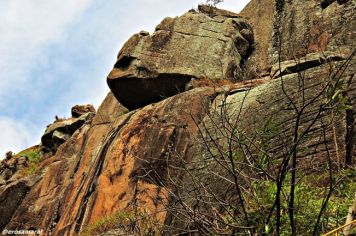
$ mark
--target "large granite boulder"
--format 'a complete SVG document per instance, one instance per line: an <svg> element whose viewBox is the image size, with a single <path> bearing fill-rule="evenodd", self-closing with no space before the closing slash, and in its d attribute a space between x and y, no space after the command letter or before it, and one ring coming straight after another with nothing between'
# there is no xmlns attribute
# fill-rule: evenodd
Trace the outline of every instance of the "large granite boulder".
<svg viewBox="0 0 356 236"><path fill-rule="evenodd" d="M89 104L85 105L75 105L75 106L71 108L71 113L73 118L78 118L82 115L90 112L94 112L96 111L93 105Z"/></svg>
<svg viewBox="0 0 356 236"><path fill-rule="evenodd" d="M6 229L26 228L38 228L43 229L45 234L60 235L75 235L84 229L86 225L96 222L103 217L114 213L120 210L141 210L150 213L150 217L157 219L162 223L165 219L165 212L163 208L166 201L166 188L162 186L162 181L167 180L168 168L166 161L169 160L170 165L178 164L184 158L188 157L187 153L191 151L193 139L199 132L197 125L209 109L211 98L216 96L217 92L212 88L197 88L178 95L152 105L124 114L125 112L110 93L96 114L92 123L86 123L66 142L59 148L54 156L50 158L42 175L42 179L28 191L25 197L21 197L21 204L12 215L12 220L6 225Z"/></svg>
<svg viewBox="0 0 356 236"><path fill-rule="evenodd" d="M56 152L57 148L70 138L75 131L82 127L85 122L91 122L95 114L94 112L89 112L84 114L77 118L62 119L58 120L52 124L48 125L47 129L41 138L41 142L44 149L44 151L50 151L54 153Z"/></svg>
<svg viewBox="0 0 356 236"><path fill-rule="evenodd" d="M151 103L156 102L185 90L185 86L192 78L199 79L207 78L211 80L229 80L233 81L242 80L241 73L241 66L252 48L253 40L252 29L248 23L236 13L220 10L210 7L201 7L199 12L191 11L179 17L173 18L165 18L156 28L155 32L151 35L146 32L141 32L132 36L119 52L117 61L107 80L108 84L116 98L126 107L130 109L138 108Z"/></svg>
<svg viewBox="0 0 356 236"><path fill-rule="evenodd" d="M189 225L181 224L177 209L168 196L179 193L172 181L188 186L183 196L185 206L197 208L191 199L195 183L183 168L185 163L197 163L190 170L203 171L200 160L205 160L219 151L219 144L231 138L231 127L227 121L237 126L248 140L256 139L258 145L264 145L264 153L273 157L268 169L272 176L276 170L274 165L291 145L290 139L296 114L291 105L309 103L301 118L301 130L312 127L299 145L298 167L307 173L322 170L329 154L333 165L350 165L354 163L355 151L354 121L356 98L355 65L351 62L339 77L345 82L340 91L352 107L334 115L328 108L319 112L322 104L329 98L327 93L319 93L329 81L331 68L340 68L347 60L343 55L350 54L333 50L333 42L328 41L327 49L333 53L325 55L323 36L318 44L310 44L311 53L306 53L295 60L285 49L294 45L302 45L300 40L309 34L300 33L307 21L301 24L289 20L288 16L295 14L294 20L310 4L326 14L333 8L338 15L340 9L348 9L353 1L340 4L336 1L323 9L317 1L270 1L272 7L263 9L270 0L252 2L249 7L258 41L252 58L263 55L259 64L270 68L263 78L219 88L196 88L162 100L166 97L183 91L190 80L238 80L254 39L249 25L236 14L207 7L200 7L200 12L190 12L176 18L166 18L152 35L142 32L133 36L120 52L115 67L108 77L108 83L112 91L106 98L93 119L92 115L56 122L47 129L45 139L51 146L56 139L64 141L53 156L42 163L35 183L19 181L0 186L0 201L5 203L0 208L0 215L6 218L0 221L0 229L42 229L45 235L77 235L84 231L87 226L102 222L104 218L118 212L147 213L151 222L159 224L163 223L175 229L191 229ZM273 64L272 32L281 29L288 35L288 24L296 27L297 37L290 36L291 41L283 47L282 62ZM214 196L226 197L232 185L216 181L215 175L207 178L208 187L213 189ZM212 152L206 148L209 131L212 139ZM264 23L269 27L262 31L264 25L258 21L259 17L272 20ZM276 16L284 19L275 22L274 15L265 15L269 12L275 13L275 6L278 10ZM209 165L216 174L224 173L224 169ZM204 212L216 214L217 208L205 208ZM244 161L242 171L252 176ZM129 109L141 108L130 112L121 105L118 100ZM120 227L111 232L120 233L125 230ZM344 49L350 43L346 34ZM303 83L305 96L299 96ZM349 26L338 29L345 32ZM140 226L136 218L134 227ZM285 3L283 12L281 2ZM168 231L167 236L175 233Z"/></svg>

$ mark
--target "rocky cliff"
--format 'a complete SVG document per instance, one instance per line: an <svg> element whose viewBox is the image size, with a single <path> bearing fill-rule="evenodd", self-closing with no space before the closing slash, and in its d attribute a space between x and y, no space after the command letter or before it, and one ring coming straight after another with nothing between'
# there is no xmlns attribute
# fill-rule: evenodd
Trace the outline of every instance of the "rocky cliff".
<svg viewBox="0 0 356 236"><path fill-rule="evenodd" d="M28 151L14 156L3 162L0 171L0 229L40 229L43 235L64 235L93 234L92 228L111 220L110 227L104 227L101 231L113 235L151 235L181 233L196 235L206 234L269 233L265 226L276 225L267 214L278 217L278 201L266 203L248 201L254 194L255 180L262 182L276 180L277 188L290 179L315 178L331 171L338 174L349 168L355 168L355 104L356 100L355 61L355 1L310 1L252 0L240 14L234 13L208 6L202 6L179 17L163 19L152 35L144 31L132 36L120 51L113 69L108 75L107 82L111 90L97 111L89 106L73 107L71 119L59 120L47 127L37 151L41 156L34 171L28 171L28 165L10 165L11 161L21 164ZM300 226L308 234L321 232L318 226L314 232L306 226ZM351 186L355 181L355 174L346 176ZM258 218L259 211L269 218ZM283 228L277 221L276 232ZM326 224L324 230L336 226ZM315 186L329 187L321 182Z"/></svg>
<svg viewBox="0 0 356 236"><path fill-rule="evenodd" d="M130 109L138 108L184 91L187 84L193 79L227 80L233 82L242 80L242 66L252 49L253 39L252 29L248 22L236 14L224 11L215 10L211 12L200 7L200 12L191 11L179 17L173 18L165 18L156 28L155 32L151 35L146 32L141 32L131 37L119 53L116 64L108 77L108 84L116 98L126 107Z"/></svg>

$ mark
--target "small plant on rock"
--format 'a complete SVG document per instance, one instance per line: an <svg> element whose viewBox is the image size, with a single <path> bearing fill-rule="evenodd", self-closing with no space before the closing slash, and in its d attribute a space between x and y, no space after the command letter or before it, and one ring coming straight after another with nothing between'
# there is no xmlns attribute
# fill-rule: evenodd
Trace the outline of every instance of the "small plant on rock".
<svg viewBox="0 0 356 236"><path fill-rule="evenodd" d="M216 7L216 5L224 1L222 0L207 0L206 3L208 5Z"/></svg>

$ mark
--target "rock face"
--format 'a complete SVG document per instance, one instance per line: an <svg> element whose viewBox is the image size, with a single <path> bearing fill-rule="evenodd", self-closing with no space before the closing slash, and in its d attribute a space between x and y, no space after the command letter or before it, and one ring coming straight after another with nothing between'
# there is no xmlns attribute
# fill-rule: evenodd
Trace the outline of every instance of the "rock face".
<svg viewBox="0 0 356 236"><path fill-rule="evenodd" d="M26 157L13 157L10 159L8 159L1 161L0 166L0 186L6 184L7 182L11 182L12 177L14 177L15 173L27 167L28 167L28 158Z"/></svg>
<svg viewBox="0 0 356 236"><path fill-rule="evenodd" d="M309 53L316 52L321 52L326 50L333 51L342 51L349 54L354 49L355 45L354 41L356 34L354 30L356 26L356 17L354 13L355 9L355 1L334 1L330 5L323 7L323 1L308 1L307 3L296 1L288 3L283 0L279 0L276 4L276 16L274 22L274 28L272 40L272 47L270 50L273 62L277 62L278 58L278 45L282 42L281 55L281 60L285 60L292 59L296 56L303 56ZM288 39L293 38L293 40Z"/></svg>
<svg viewBox="0 0 356 236"><path fill-rule="evenodd" d="M304 57L299 58L295 60L289 60L274 64L270 69L270 76L273 78L277 78L281 77L285 75L293 74L313 68L318 67L331 62L340 61L347 61L347 55L333 53L331 52L325 51L322 53L312 53L308 54Z"/></svg>
<svg viewBox="0 0 356 236"><path fill-rule="evenodd" d="M326 100L331 99L323 91L329 82L330 67L339 68L347 59L334 55L329 55L329 62L323 60L325 55L312 53L304 58L300 58L301 63L300 67L291 61L282 62L281 66L282 70L272 71L271 75L274 79L266 80L256 87L246 85L231 90L216 97L211 105L210 110L199 125L202 135L194 142L203 144L194 146L198 149L190 154L197 164L190 167L189 173L183 176L176 194L179 198L185 200L185 208L179 202L170 207L167 214L168 224L174 229L191 228L190 222L182 220L181 212L185 212L186 207L192 207L198 215L213 215L216 210L213 204L197 203L193 195L199 192L209 192L203 195L208 196L210 190L213 194L213 198L224 199L224 204L236 205L236 197L231 199L227 196L236 196L236 189L228 169L228 163L224 169L222 165L214 164L206 168L202 168L200 163L211 163L203 160L215 160L210 156L215 155L224 160L224 155L228 156L230 147L226 145L231 140L241 138L241 143L234 141L232 150L242 149L239 145L247 143L266 153L269 157L269 161L275 163L283 159L287 155L293 144L291 140L295 127L297 113L292 104L296 105L299 110L304 106L305 112L301 113L298 133L305 133L298 146L298 168L303 170L305 174L309 173L322 172L330 155L332 164L336 169L345 164L351 155L353 160L356 156L353 139L348 135L350 127L354 127L354 120L350 122L348 117L352 111L348 110L338 113L322 108ZM344 69L345 73L340 79L346 81L343 90L353 106L356 106L356 83L351 75L356 73L355 65ZM244 164L235 166L243 176L251 176L253 172ZM266 165L266 171L272 175L276 174L275 165ZM222 185L220 175L231 179ZM258 160L258 152L252 154L251 159ZM300 95L301 83L303 84L304 97ZM194 185L198 178L202 187ZM236 134L231 137L231 129L236 130ZM241 185L243 186L245 179L241 177ZM210 171L217 175L206 175ZM181 232L177 230L169 233L173 234ZM320 133L324 133L323 138L320 137ZM204 185L209 185L208 191ZM278 68L275 64L272 68Z"/></svg>
<svg viewBox="0 0 356 236"><path fill-rule="evenodd" d="M218 80L224 79L234 81L242 80L241 65L252 49L253 39L252 29L248 23L237 14L225 11L214 11L210 8L200 8L201 12L189 12L179 17L173 18L166 18L157 26L155 31L152 35L142 32L131 37L119 53L116 63L107 80L108 84L116 98L126 107L131 110L166 98L185 90L185 86L192 78Z"/></svg>
<svg viewBox="0 0 356 236"><path fill-rule="evenodd" d="M255 65L251 66L257 66L256 70L262 70L270 65L269 61L268 50L271 44L271 39L274 25L273 23L275 14L275 10L276 0L265 0L261 1L255 0L251 0L248 4L240 13L240 15L247 19L249 23L253 26L254 35L255 39L255 49L249 59L250 63Z"/></svg>
<svg viewBox="0 0 356 236"><path fill-rule="evenodd" d="M46 229L46 234L53 233L57 235L72 235L78 233L86 224L94 222L104 216L119 210L145 209L150 212L160 212L155 216L163 222L166 214L161 210L164 205L166 191L161 182L164 178L167 166L166 160L173 163L179 160L176 155L188 153L192 145L191 141L198 131L195 121L199 123L208 107L214 94L213 89L205 88L192 90L134 112L123 114L119 112L105 118L99 116L112 108L119 106L110 94L98 111L92 124L87 123L77 130L69 140L59 148L42 179L30 190L13 216L13 220L8 224L6 228L37 228ZM150 175L145 175L153 167L155 171ZM159 197L162 202L155 202ZM34 213L37 217L30 217Z"/></svg>
<svg viewBox="0 0 356 236"><path fill-rule="evenodd" d="M164 229L167 235L173 235L177 229L190 229L189 222L181 222L181 216L176 214L179 208L170 197L181 190L172 184L172 176L188 190L181 193L184 205L195 209L201 206L191 201L195 182L183 167L185 163L198 163L194 171L201 171L200 161L220 151L206 149L205 137L213 138L213 148L228 138L232 128L226 123L236 123L238 128L249 140L255 139L260 129L270 128L268 137L258 141L267 147L265 152L277 162L290 146L297 111L302 104L307 104L300 118L300 132L309 129L300 144L298 164L306 173L320 170L326 162L327 156L331 156L332 166L355 165L355 116L356 98L355 61L349 56L354 37L353 25L355 1L331 1L327 4L317 1L252 0L240 15L226 11L204 6L199 7L199 12L191 11L180 17L163 19L152 36L143 31L131 37L121 50L114 68L106 79L111 90L95 114L90 107L73 107L73 118L56 122L48 127L42 139L42 144L55 153L41 164L40 172L0 186L0 216L0 229L42 229L46 235L76 235L105 217L117 212L144 213L154 222L171 226ZM183 92L193 77L195 82L207 79L214 81L227 80L238 83L218 87L211 86L196 88ZM223 185L212 177L207 179L217 197L229 195L236 202L236 194L230 192L230 184ZM253 68L260 75L245 81L245 70ZM331 87L338 90L337 96L330 97L323 89ZM335 114L329 107L339 103L346 106ZM280 55L281 61L276 60L276 42L282 42ZM215 214L217 209L204 208L204 213ZM225 171L212 166L208 166L221 175ZM111 232L125 232L127 225ZM268 170L273 174L276 170L271 166ZM321 105L330 100L328 108ZM251 22L252 28L245 18Z"/></svg>
<svg viewBox="0 0 356 236"><path fill-rule="evenodd" d="M70 138L73 133L78 129L86 122L90 122L93 118L95 113L91 112L87 112L77 118L71 118L57 121L47 127L44 134L41 138L42 146L48 151L55 153L58 147ZM74 113L75 116L79 115L79 113L75 112Z"/></svg>
<svg viewBox="0 0 356 236"><path fill-rule="evenodd" d="M274 71L279 70L279 65L278 61L281 61L284 67L289 63L301 62L302 64L309 60L308 58L318 55L327 59L328 55L338 57L333 59L339 60L340 56L345 59L354 54L356 33L356 17L355 13L356 3L354 0L330 1L321 0L317 1L297 1L275 0L252 0L240 14L250 22L253 27L256 40L256 48L246 64L246 67L254 67L257 63L257 71ZM348 146L347 157L355 156L355 149L350 147L355 144L354 122L356 113L355 102L355 93L352 87L345 93L353 107L351 110L347 111L344 117L347 129L346 133ZM349 68L355 69L355 60L353 56L347 64ZM353 75L355 71L351 71L348 75L352 85L354 82Z"/></svg>
<svg viewBox="0 0 356 236"><path fill-rule="evenodd" d="M39 176L29 176L0 187L0 210L1 214L0 223L0 229L4 229L4 228L11 220L11 218L18 208L28 192L29 192L31 188L41 177Z"/></svg>
<svg viewBox="0 0 356 236"><path fill-rule="evenodd" d="M304 103L306 112L301 114L300 121L300 132L307 132L303 141L300 145L300 149L308 151L300 151L299 156L300 160L304 160L304 164L308 162L314 162L315 171L320 168L315 165L316 162L322 163L327 161L327 154L323 145L327 142L329 154L338 158L342 163L337 163L337 158L334 159L335 164L342 165L347 158L347 151L353 151L355 156L355 150L348 150L347 142L353 142L348 139L347 135L349 123L346 116L348 111L332 114L331 111L321 109L322 104L328 99L327 94L322 92L329 82L325 77L328 75L331 64L338 68L346 59L339 61L338 60L323 64L316 64L310 67L304 67L302 63L298 70L285 70L279 71L274 75L276 79L262 85L248 92L243 92L232 95L228 97L229 110L228 113L232 115L238 111L234 107L243 107L239 112L241 123L241 129L252 138L255 131L264 126L268 121L275 131L264 143L271 151L270 155L277 159L284 155L284 151L289 144L284 141L293 136L293 129L295 120L296 112L292 106L287 103L292 102L301 108L301 99L298 95L298 78L302 72L305 91ZM342 80L345 80L345 87L343 88L349 99L353 98L353 106L355 103L355 93L356 83L348 76L356 72L355 68L351 67L346 70ZM259 116L249 120L250 111L258 112ZM315 54L300 59L304 61L314 57L319 58ZM291 66L290 61L287 61L280 67L285 68ZM320 132L325 132L325 136L322 140L319 137ZM282 78L285 87L288 92L284 92L281 83ZM315 98L317 93L321 94L319 98Z"/></svg>
<svg viewBox="0 0 356 236"><path fill-rule="evenodd" d="M338 1L334 0L298 1L274 0L252 0L241 13L242 16L249 20L253 27L256 40L256 49L251 58L252 64L256 61L259 70L262 70L270 65L278 62L279 56L282 61L294 59L296 57L302 57L310 53L327 51L341 51L346 54L350 54L355 46L355 34L356 21L354 12L356 4L354 0L349 0Z"/></svg>
<svg viewBox="0 0 356 236"><path fill-rule="evenodd" d="M75 106L71 108L71 113L73 118L79 118L81 115L91 112L95 113L95 109L93 105L89 104L85 105L75 105Z"/></svg>

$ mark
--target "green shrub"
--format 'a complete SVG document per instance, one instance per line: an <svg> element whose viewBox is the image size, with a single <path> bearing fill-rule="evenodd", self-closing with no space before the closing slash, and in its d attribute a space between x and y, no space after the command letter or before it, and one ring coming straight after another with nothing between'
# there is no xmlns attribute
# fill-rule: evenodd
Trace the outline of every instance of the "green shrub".
<svg viewBox="0 0 356 236"><path fill-rule="evenodd" d="M128 212L123 211L119 211L115 213L107 216L105 216L93 223L88 225L80 234L82 236L86 236L97 235L110 230L118 228L123 228L129 224L133 219L134 218L132 214Z"/></svg>
<svg viewBox="0 0 356 236"><path fill-rule="evenodd" d="M38 172L39 170L39 165L43 158L43 154L40 146L35 146L30 148L29 148L22 151L15 155L16 158L21 157L23 156L28 158L28 162L29 166L26 168L21 170L21 175L23 176L27 176Z"/></svg>
<svg viewBox="0 0 356 236"><path fill-rule="evenodd" d="M312 235L316 221L325 197L329 189L326 181L329 178L327 173L319 173L305 177L297 184L295 193L296 195L296 220L298 227L298 231L300 235ZM348 209L351 205L353 201L356 187L356 173L351 170L343 170L333 177L334 183L338 183L335 187L333 193L321 218L321 228L322 232L327 232L344 224L347 216ZM253 217L251 220L254 225L260 225L259 232L264 231L268 228L270 232L273 232L275 222L272 221L268 226L264 225L267 216L275 198L276 186L274 182L266 180L264 181L255 181L252 185L252 191L253 197L247 197L249 208L249 215ZM290 230L288 212L288 206L289 186L285 185L282 196L282 204L281 235L290 235Z"/></svg>
<svg viewBox="0 0 356 236"><path fill-rule="evenodd" d="M127 211L118 211L114 213L103 217L95 222L88 225L80 232L80 235L83 236L100 235L111 230L117 231L115 230L122 231L119 233L128 233L135 235L151 235L153 236L157 235L161 235L162 228L159 227L163 226L157 222L159 221L154 217L145 212L135 212L135 213Z"/></svg>

